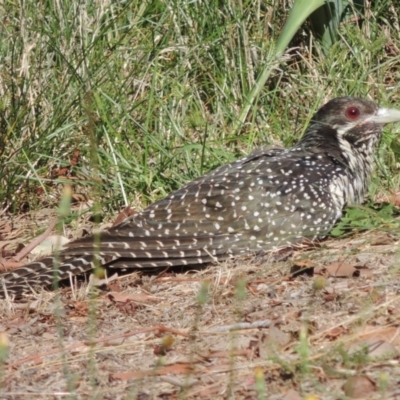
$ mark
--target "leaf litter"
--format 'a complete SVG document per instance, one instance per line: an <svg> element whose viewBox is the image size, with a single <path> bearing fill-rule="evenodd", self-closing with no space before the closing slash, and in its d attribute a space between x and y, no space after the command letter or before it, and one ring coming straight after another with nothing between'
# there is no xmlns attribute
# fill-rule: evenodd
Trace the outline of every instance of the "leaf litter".
<svg viewBox="0 0 400 400"><path fill-rule="evenodd" d="M80 397L92 397L94 388L99 398L159 398L250 399L265 393L268 399L335 399L342 397L371 399L395 396L400 369L399 362L400 336L399 331L400 313L399 276L396 238L391 234L379 231L360 233L349 238L323 241L317 246L308 246L286 253L241 258L193 271L180 272L162 271L157 274L146 274L136 271L128 275L95 281L61 289L58 294L44 291L27 298L21 303L1 301L0 333L7 338L3 360L2 391L6 399L14 397L19 393L54 396L58 393L76 394ZM1 221L0 228L2 239L25 243L25 237L17 224ZM206 301L199 302L199 292L207 288ZM72 231L64 231L68 239L75 238ZM0 358L3 350L0 342Z"/></svg>

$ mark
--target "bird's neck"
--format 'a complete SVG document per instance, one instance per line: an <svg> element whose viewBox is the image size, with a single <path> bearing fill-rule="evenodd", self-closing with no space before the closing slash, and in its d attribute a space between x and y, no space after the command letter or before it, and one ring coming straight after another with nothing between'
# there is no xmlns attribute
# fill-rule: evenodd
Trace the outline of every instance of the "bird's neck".
<svg viewBox="0 0 400 400"><path fill-rule="evenodd" d="M364 145L357 147L351 145L345 140L340 142L341 155L341 159L345 161L344 175L345 185L343 185L345 204L352 205L361 204L364 200L365 196L367 192L374 166L374 153L370 146Z"/></svg>
<svg viewBox="0 0 400 400"><path fill-rule="evenodd" d="M332 185L335 192L341 191L340 196L343 205L359 204L363 202L366 195L374 166L374 154L380 135L376 134L353 141L341 132L331 127L325 125L313 124L307 131L297 146L300 146L307 151L313 153L323 153L332 159L337 166L338 172L337 176Z"/></svg>

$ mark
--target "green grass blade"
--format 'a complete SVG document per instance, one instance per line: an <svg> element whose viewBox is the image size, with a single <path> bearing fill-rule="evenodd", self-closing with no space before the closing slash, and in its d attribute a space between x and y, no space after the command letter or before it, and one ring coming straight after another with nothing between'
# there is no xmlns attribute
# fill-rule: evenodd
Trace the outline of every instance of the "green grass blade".
<svg viewBox="0 0 400 400"><path fill-rule="evenodd" d="M246 101L241 111L234 127L234 131L236 134L243 124L252 105L267 81L273 69L275 69L279 63L280 58L291 40L304 21L317 9L325 4L325 0L298 0L295 1L285 25L274 50L268 57L265 68L264 68L252 89L246 98Z"/></svg>

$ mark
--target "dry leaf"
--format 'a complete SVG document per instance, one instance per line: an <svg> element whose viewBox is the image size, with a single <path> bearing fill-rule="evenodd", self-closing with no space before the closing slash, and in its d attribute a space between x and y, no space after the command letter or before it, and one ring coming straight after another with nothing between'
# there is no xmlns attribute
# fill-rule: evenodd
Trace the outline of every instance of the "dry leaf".
<svg viewBox="0 0 400 400"><path fill-rule="evenodd" d="M302 260L300 260L296 261L294 265L291 267L290 272L291 275L296 276L303 274L310 276L313 276L315 267L315 263L312 260L306 259Z"/></svg>
<svg viewBox="0 0 400 400"><path fill-rule="evenodd" d="M342 335L342 334L346 332L346 329L341 326L337 326L339 327L335 327L328 331L326 335L325 336L330 339L335 339Z"/></svg>
<svg viewBox="0 0 400 400"><path fill-rule="evenodd" d="M284 396L282 400L302 400L302 396L296 391L292 389L289 389Z"/></svg>
<svg viewBox="0 0 400 400"><path fill-rule="evenodd" d="M353 354L365 348L368 356L372 358L385 358L398 355L397 349L390 343L381 339L372 337L365 340L360 341L351 345L348 351L349 354Z"/></svg>
<svg viewBox="0 0 400 400"><path fill-rule="evenodd" d="M71 310L70 314L68 315L71 317L87 317L88 313L88 302L76 301L74 302L70 302L68 305Z"/></svg>
<svg viewBox="0 0 400 400"><path fill-rule="evenodd" d="M131 207L129 206L127 206L123 211L119 213L119 214L113 223L112 226L115 226L119 224L125 220L127 218L137 213L137 211Z"/></svg>
<svg viewBox="0 0 400 400"><path fill-rule="evenodd" d="M369 397L372 392L376 391L376 386L375 382L370 379L369 377L365 376L353 376L349 377L343 386L343 390L348 397L356 399L365 399Z"/></svg>
<svg viewBox="0 0 400 400"><path fill-rule="evenodd" d="M335 262L325 267L327 271L330 276L339 277L352 277L357 271L357 269L353 265L345 263Z"/></svg>

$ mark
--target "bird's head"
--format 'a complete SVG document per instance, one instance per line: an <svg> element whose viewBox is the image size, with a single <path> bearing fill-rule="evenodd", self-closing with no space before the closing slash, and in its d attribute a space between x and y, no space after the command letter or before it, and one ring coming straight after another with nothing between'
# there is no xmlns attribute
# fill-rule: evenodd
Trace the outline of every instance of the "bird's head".
<svg viewBox="0 0 400 400"><path fill-rule="evenodd" d="M374 103L368 100L350 97L342 97L331 100L318 110L318 111L312 118L309 126L305 134L300 142L308 146L329 147L331 151L338 150L346 153L351 152L362 153L366 156L372 155L377 144L381 136L383 126L389 123L400 121L400 110L379 107Z"/></svg>

